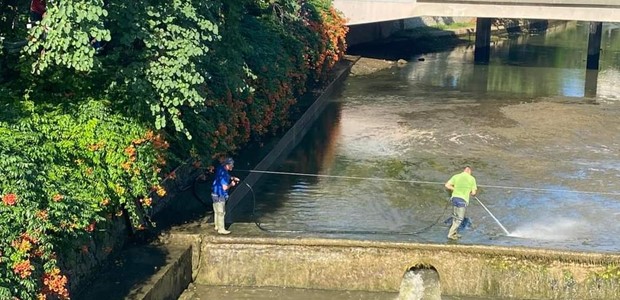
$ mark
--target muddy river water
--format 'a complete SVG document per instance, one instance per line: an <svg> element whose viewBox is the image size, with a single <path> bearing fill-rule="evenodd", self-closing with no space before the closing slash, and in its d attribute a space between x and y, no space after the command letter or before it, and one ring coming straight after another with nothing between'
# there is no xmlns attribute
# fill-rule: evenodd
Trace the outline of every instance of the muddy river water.
<svg viewBox="0 0 620 300"><path fill-rule="evenodd" d="M620 118L620 29L606 26L601 66L596 83L596 95L587 96L585 63L587 36L587 25L576 23L560 31L503 40L494 45L489 65L473 65L473 48L465 46L448 51L412 57L406 65L393 64L375 72L355 72L376 62L363 57L353 69L339 96L335 98L315 127L286 160L255 189L256 213L264 227L273 230L294 230L319 235L339 235L354 238L446 243L446 228L443 222L451 213L443 183L466 164L472 166L480 188L478 198L498 220L500 224L473 198L467 213L473 225L464 230L460 243L534 247L604 252L618 250L620 246ZM509 231L508 237L499 224Z"/></svg>
<svg viewBox="0 0 620 300"><path fill-rule="evenodd" d="M564 29L539 35L517 37L500 41L494 44L489 65L474 65L473 47L464 46L448 51L411 57L405 65L393 64L368 73L368 65L387 63L363 57L353 69L342 90L298 147L255 189L256 215L266 229L277 231L291 230L310 236L329 236L360 239L406 241L426 243L447 243L445 221L451 213L443 183L467 164L472 166L480 188L478 198L498 220L496 221L474 198L466 213L473 224L462 231L463 238L457 243L542 248L602 252L618 252L620 244L620 28L605 24L600 70L594 80L585 70L587 45L587 23L574 23ZM236 170L236 174L243 178L244 170ZM509 231L507 236L500 223Z"/></svg>

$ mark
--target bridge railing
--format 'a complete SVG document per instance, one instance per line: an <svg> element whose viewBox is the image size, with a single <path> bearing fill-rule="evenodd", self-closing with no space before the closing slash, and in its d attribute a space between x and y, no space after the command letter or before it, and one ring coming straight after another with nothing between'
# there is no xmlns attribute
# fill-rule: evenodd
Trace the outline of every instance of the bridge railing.
<svg viewBox="0 0 620 300"><path fill-rule="evenodd" d="M505 5L523 5L560 6L590 7L620 7L620 2L616 0L419 0L411 2L428 3L449 3L472 4L482 4Z"/></svg>

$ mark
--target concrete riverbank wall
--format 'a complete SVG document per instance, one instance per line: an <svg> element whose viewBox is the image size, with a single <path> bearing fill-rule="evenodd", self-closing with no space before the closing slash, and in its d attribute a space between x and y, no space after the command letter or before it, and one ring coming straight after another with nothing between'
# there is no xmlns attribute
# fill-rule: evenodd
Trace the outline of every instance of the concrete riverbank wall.
<svg viewBox="0 0 620 300"><path fill-rule="evenodd" d="M303 114L287 132L283 135L269 152L254 168L256 172L252 172L244 178L242 183L238 185L231 194L226 206L227 211L226 222L231 223L239 214L239 210L236 210L237 205L245 199L251 191L250 186L256 186L264 174L260 171L267 171L284 158L299 144L316 120L324 111L329 102L334 98L341 88L352 67L360 57L354 56L345 56L334 68L331 72L331 79L330 83L317 93L313 99L312 104L305 110Z"/></svg>
<svg viewBox="0 0 620 300"><path fill-rule="evenodd" d="M427 244L330 239L268 236L223 237L210 234L198 234L175 232L169 238L176 243L194 244L193 265L195 283L206 285L225 285L259 287L265 286L341 290L386 291L398 292L404 273L413 268L425 268L437 270L443 295L532 299L620 299L620 256L609 254L568 252L537 249L509 248L473 245ZM236 227L236 232L245 230Z"/></svg>

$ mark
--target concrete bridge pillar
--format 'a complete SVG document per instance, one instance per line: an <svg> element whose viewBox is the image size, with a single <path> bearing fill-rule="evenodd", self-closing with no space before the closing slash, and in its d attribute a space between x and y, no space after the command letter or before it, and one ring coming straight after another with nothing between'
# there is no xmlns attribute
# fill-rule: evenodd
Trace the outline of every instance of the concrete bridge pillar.
<svg viewBox="0 0 620 300"><path fill-rule="evenodd" d="M598 82L598 75L599 71L597 70L587 69L586 72L586 76L584 90L584 96L587 97L591 98L595 98L597 94Z"/></svg>
<svg viewBox="0 0 620 300"><path fill-rule="evenodd" d="M489 62L490 56L491 32L492 18L477 18L476 25L476 36L474 54L474 62L477 64L486 64Z"/></svg>
<svg viewBox="0 0 620 300"><path fill-rule="evenodd" d="M602 22L590 22L589 38L588 47L587 65L587 69L592 70L598 70L599 68L600 51L601 47L602 33Z"/></svg>

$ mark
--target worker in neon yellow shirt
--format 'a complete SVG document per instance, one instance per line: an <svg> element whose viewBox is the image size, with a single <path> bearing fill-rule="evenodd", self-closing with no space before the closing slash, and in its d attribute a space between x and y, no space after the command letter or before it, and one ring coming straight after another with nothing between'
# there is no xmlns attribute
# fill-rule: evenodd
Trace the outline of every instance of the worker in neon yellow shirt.
<svg viewBox="0 0 620 300"><path fill-rule="evenodd" d="M469 166L466 166L462 172L451 177L445 184L446 188L451 191L451 200L453 207L453 213L452 224L448 233L448 239L455 240L461 237L457 232L457 230L465 217L466 208L469 203L470 197L476 195L477 188L476 179L471 174L473 169Z"/></svg>

